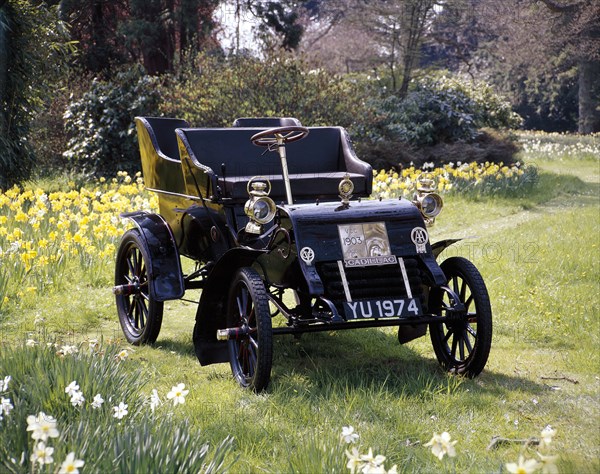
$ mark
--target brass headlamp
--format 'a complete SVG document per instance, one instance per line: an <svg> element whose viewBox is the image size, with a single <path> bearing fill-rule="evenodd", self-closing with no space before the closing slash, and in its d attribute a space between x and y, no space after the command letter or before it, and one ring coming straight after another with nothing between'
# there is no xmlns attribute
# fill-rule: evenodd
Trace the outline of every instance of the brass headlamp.
<svg viewBox="0 0 600 474"><path fill-rule="evenodd" d="M417 180L417 194L415 194L413 202L419 209L428 225L433 224L436 216L439 215L443 207L443 201L441 196L435 192L435 181L433 177L430 173L423 173Z"/></svg>
<svg viewBox="0 0 600 474"><path fill-rule="evenodd" d="M250 196L244 206L244 212L250 218L245 228L247 233L256 234L260 234L262 230L262 225L266 224L274 218L276 211L276 206L274 202L269 196L271 185L268 179L262 176L257 176L250 179L247 184L247 191Z"/></svg>

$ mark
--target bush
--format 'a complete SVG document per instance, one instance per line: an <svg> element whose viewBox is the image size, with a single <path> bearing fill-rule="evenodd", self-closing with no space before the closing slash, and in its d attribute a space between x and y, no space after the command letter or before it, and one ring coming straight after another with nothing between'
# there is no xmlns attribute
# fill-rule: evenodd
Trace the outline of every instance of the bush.
<svg viewBox="0 0 600 474"><path fill-rule="evenodd" d="M307 126L332 125L350 126L357 120L361 120L361 109L364 103L361 83L345 77L334 76L323 70L310 68L300 59L282 55L261 60L242 56L233 56L225 59L201 55L197 60L197 68L184 74L183 80L175 80L167 89L161 110L165 115L186 119L195 127L217 127L230 126L235 119L241 117L294 116Z"/></svg>
<svg viewBox="0 0 600 474"><path fill-rule="evenodd" d="M67 150L63 155L77 170L96 175L113 175L120 171L126 171L133 175L140 167L140 159L134 121L135 115L156 115L161 98L157 79L144 74L140 68L134 68L117 74L115 80L110 82L94 80L89 91L81 99L70 104L64 116L66 130L70 137Z"/></svg>
<svg viewBox="0 0 600 474"><path fill-rule="evenodd" d="M462 160L510 162L516 149L509 141L493 132L485 133L481 128L497 129L518 127L521 119L512 112L509 103L493 92L490 86L484 83L471 83L462 79L443 76L434 76L417 81L405 99L392 95L370 99L368 104L370 111L361 127L356 129L357 147L362 157L379 167L386 167L432 160L436 162L453 161L439 156L438 149L445 149L444 154L455 143L472 158L465 156ZM495 150L486 150L489 144Z"/></svg>
<svg viewBox="0 0 600 474"><path fill-rule="evenodd" d="M459 79L444 76L423 79L416 83L414 88L404 100L394 95L376 99L371 102L376 120L374 124L377 133L376 138L402 142L415 146L421 146L460 141L473 142L480 134L479 129L483 127L498 128L514 128L520 125L520 118L511 111L509 104L493 92L490 86L484 83L471 84Z"/></svg>

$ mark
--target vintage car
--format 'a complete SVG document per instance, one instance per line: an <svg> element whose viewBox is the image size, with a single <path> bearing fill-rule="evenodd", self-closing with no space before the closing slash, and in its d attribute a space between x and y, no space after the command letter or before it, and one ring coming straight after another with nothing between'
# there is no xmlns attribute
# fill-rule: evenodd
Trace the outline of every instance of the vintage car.
<svg viewBox="0 0 600 474"><path fill-rule="evenodd" d="M117 254L114 291L119 319L126 338L132 344L155 343L161 327L164 301L182 298L187 289L201 289L193 335L195 351L201 365L229 362L237 383L258 392L270 384L274 335L389 326L397 326L399 343L404 343L429 333L437 359L447 371L472 377L481 373L488 359L492 335L492 314L487 290L479 271L465 258L451 257L438 264L435 258L457 239L430 243L427 228L442 209L442 198L434 192L432 180L424 173L414 199L371 199L373 172L371 166L357 158L345 129L338 127L305 127L295 118L238 118L230 128L190 128L186 121L170 118L136 117L145 187L159 197L159 213L131 212L121 215L131 220L134 227L123 235ZM186 274L182 271L181 256L194 260L196 269Z"/></svg>

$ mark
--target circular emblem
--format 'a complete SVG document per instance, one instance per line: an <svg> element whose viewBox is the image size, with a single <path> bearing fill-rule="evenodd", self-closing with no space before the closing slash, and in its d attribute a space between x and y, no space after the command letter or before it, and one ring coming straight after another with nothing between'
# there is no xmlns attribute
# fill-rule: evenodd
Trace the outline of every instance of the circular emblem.
<svg viewBox="0 0 600 474"><path fill-rule="evenodd" d="M415 245L417 253L426 253L426 245L428 241L428 233L424 228L420 227L415 227L411 232L411 239Z"/></svg>
<svg viewBox="0 0 600 474"><path fill-rule="evenodd" d="M300 250L300 257L307 265L311 265L314 260L315 254L312 248L308 247L305 247Z"/></svg>

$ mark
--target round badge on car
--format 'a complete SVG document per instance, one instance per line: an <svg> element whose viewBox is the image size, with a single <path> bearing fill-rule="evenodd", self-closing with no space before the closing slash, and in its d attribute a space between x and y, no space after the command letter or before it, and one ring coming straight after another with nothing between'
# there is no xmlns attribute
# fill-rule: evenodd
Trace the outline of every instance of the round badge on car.
<svg viewBox="0 0 600 474"><path fill-rule="evenodd" d="M300 257L306 264L310 266L314 260L315 254L313 249L309 247L303 247L300 251Z"/></svg>
<svg viewBox="0 0 600 474"><path fill-rule="evenodd" d="M428 233L424 228L420 227L414 227L411 233L411 239L415 245L417 253L426 253L426 245L428 241Z"/></svg>

